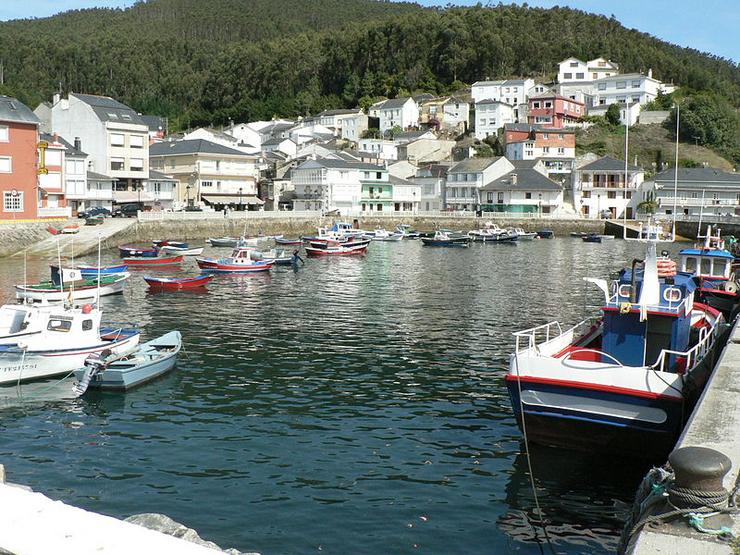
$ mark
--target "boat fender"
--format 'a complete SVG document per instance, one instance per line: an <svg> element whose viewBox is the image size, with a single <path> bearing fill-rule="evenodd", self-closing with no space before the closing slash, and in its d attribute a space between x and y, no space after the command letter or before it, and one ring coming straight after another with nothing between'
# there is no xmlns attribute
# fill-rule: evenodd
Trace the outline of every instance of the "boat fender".
<svg viewBox="0 0 740 555"><path fill-rule="evenodd" d="M728 281L724 283L724 290L729 293L737 293L738 289L738 288L737 284L733 281Z"/></svg>
<svg viewBox="0 0 740 555"><path fill-rule="evenodd" d="M626 314L630 312L632 307L631 303L629 302L624 302L620 304L620 314Z"/></svg>
<svg viewBox="0 0 740 555"><path fill-rule="evenodd" d="M89 304L85 304L82 308L82 313L85 314L89 314L91 313L93 308L91 304L87 303Z"/></svg>

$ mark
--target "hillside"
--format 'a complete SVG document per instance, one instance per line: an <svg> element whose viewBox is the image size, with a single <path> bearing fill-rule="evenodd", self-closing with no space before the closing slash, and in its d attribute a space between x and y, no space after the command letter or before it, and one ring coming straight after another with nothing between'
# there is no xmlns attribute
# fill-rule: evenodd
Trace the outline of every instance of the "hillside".
<svg viewBox="0 0 740 555"><path fill-rule="evenodd" d="M656 169L662 163L664 168L673 167L675 158L675 135L663 125L637 125L630 128L629 135L629 153L630 163L635 163L646 170L648 174L656 173ZM578 155L588 152L593 152L600 155L608 155L618 159L624 159L625 134L623 126L613 129L598 126L594 126L584 131L578 130L576 137ZM693 144L679 143L679 165L703 165L733 171L733 164L709 148Z"/></svg>
<svg viewBox="0 0 740 555"><path fill-rule="evenodd" d="M624 72L653 70L654 77L691 89L717 91L735 107L740 106L740 71L737 65L722 59L665 43L647 34L625 28L615 20L565 8L539 9L515 6L423 8L415 4L359 0L151 0L123 10L98 9L74 11L49 18L0 23L0 57L5 67L5 85L0 92L14 95L33 106L57 89L113 95L141 111L169 116L174 128L203 124L314 113L328 107L354 106L362 97L393 96L419 90L440 93L478 79L523 76L551 78L558 62L571 55L587 58L603 55L618 62Z"/></svg>

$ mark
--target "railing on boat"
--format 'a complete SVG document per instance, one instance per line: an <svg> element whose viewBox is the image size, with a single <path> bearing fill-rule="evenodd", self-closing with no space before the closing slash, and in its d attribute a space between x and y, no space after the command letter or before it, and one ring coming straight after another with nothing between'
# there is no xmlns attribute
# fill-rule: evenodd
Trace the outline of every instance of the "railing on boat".
<svg viewBox="0 0 740 555"><path fill-rule="evenodd" d="M623 306L628 305L628 309L640 307L639 299L633 303L630 300L630 293L631 285L622 283L614 279L611 283L611 296L607 299L606 307L622 309ZM680 314L686 309L688 313L688 302L691 297L682 297L679 302L673 301L671 297L665 294L672 289L665 289L661 294L662 299L668 304L653 304L645 306L647 311L660 312L675 314ZM623 287L626 288L627 292L625 295Z"/></svg>
<svg viewBox="0 0 740 555"><path fill-rule="evenodd" d="M672 372L668 367L670 355L685 358L685 372L691 371L698 363L702 361L707 354L713 347L718 332L718 328L716 325L710 332L705 328L701 328L699 334L699 340L696 345L687 351L662 350L656 362L650 368L663 372Z"/></svg>
<svg viewBox="0 0 740 555"><path fill-rule="evenodd" d="M589 331L597 323L597 318L591 317L581 321L570 328L564 331L560 323L555 321L517 332L513 334L516 339L515 350L517 354L532 350L536 354L540 354L544 347L553 346L556 340L559 340L555 348L553 353L545 353L552 354L565 347L576 339ZM567 339L567 344L560 345L560 343L565 343Z"/></svg>

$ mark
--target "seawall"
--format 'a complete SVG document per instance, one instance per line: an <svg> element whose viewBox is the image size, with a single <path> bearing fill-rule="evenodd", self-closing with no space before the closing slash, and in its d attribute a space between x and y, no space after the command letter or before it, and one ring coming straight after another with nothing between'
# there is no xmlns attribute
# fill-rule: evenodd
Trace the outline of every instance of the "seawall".
<svg viewBox="0 0 740 555"><path fill-rule="evenodd" d="M8 256L23 250L29 246L37 244L50 236L47 230L48 223L43 222L27 223L18 223L9 222L0 224L0 257Z"/></svg>
<svg viewBox="0 0 740 555"><path fill-rule="evenodd" d="M297 237L316 232L317 227L329 225L342 218L316 217L288 217L282 217L233 219L229 218L217 218L186 220L141 221L105 239L102 244L107 248L113 248L119 244L149 242L155 239L173 239L192 240L223 236L239 236L274 235L281 234L287 237ZM409 224L415 229L424 231L444 228L467 231L481 227L489 220L503 227L520 227L527 231L552 230L556 236L566 235L573 231L582 231L602 233L604 229L604 222L597 220L569 219L552 219L472 218L454 218L442 217L373 218L369 217L353 218L349 220L355 227L369 230L380 228L391 230L398 224ZM86 254L82 251L76 254Z"/></svg>

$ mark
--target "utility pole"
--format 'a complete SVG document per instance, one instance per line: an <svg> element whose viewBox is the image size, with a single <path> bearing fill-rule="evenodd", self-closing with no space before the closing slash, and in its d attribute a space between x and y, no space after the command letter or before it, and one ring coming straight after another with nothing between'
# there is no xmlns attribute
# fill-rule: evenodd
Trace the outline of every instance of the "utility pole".
<svg viewBox="0 0 740 555"><path fill-rule="evenodd" d="M4 64L3 60L0 60L0 85L4 85Z"/></svg>

